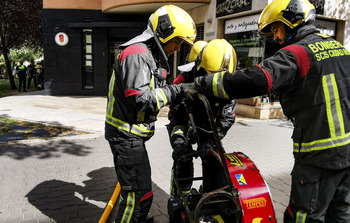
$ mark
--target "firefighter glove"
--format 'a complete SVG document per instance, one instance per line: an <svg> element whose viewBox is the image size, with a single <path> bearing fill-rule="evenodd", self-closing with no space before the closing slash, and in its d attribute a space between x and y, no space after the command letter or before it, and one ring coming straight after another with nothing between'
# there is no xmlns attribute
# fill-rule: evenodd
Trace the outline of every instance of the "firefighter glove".
<svg viewBox="0 0 350 223"><path fill-rule="evenodd" d="M189 88L193 86L193 83L181 83L181 90L184 95L185 93Z"/></svg>
<svg viewBox="0 0 350 223"><path fill-rule="evenodd" d="M192 85L192 86L188 88L185 92L185 97L187 100L194 101L195 96L198 94L198 91L195 85Z"/></svg>
<svg viewBox="0 0 350 223"><path fill-rule="evenodd" d="M187 139L190 144L195 144L197 142L196 137L194 133L193 127L191 126L189 126L187 133Z"/></svg>

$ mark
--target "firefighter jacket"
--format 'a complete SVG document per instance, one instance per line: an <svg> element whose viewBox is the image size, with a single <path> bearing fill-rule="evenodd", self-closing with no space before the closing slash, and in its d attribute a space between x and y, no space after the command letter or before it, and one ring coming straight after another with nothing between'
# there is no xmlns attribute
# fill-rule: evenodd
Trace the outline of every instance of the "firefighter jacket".
<svg viewBox="0 0 350 223"><path fill-rule="evenodd" d="M191 125L185 101L180 102L182 103L171 103L168 118L170 122L167 126L171 144L173 148L181 147L185 147L188 145L188 141L191 136ZM208 96L208 100L212 110L216 126L220 137L223 138L234 123L235 121L236 100L230 100L219 98L212 96ZM196 101L191 105L195 123L201 130L198 130L202 140L206 140L211 137L212 133L207 132L211 132L211 128L206 111L201 101ZM205 71L202 67L198 72L194 66L191 71L182 73L174 80L173 84L189 83L193 83L195 77L207 75Z"/></svg>
<svg viewBox="0 0 350 223"><path fill-rule="evenodd" d="M33 64L29 64L27 68L28 72L28 74L32 77L35 73L35 65Z"/></svg>
<svg viewBox="0 0 350 223"><path fill-rule="evenodd" d="M272 56L250 68L238 71L233 74L225 73L219 73L205 78L200 77L195 80L195 84L198 90L209 92L213 95L225 98L246 98L265 94L269 92L277 92L280 96L280 102L285 115L294 122L293 141L296 163L306 164L329 169L342 169L350 166L350 53L338 42L327 36L319 34L314 26L308 25L299 29L291 44L281 49Z"/></svg>
<svg viewBox="0 0 350 223"><path fill-rule="evenodd" d="M110 141L114 141L122 135L129 137L140 137L146 140L150 138L154 133L154 123L161 108L169 103L181 94L181 85L165 85L166 71L158 67L157 61L149 46L144 43L137 43L127 47L118 55L114 65L114 71L110 79L106 115L105 138Z"/></svg>

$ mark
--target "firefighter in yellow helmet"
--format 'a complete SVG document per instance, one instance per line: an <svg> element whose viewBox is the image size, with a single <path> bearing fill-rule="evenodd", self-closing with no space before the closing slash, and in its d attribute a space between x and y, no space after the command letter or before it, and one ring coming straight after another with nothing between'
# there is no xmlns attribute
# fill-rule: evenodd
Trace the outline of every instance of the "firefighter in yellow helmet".
<svg viewBox="0 0 350 223"><path fill-rule="evenodd" d="M228 43L225 39L215 39L210 42L203 50L200 56L200 63L197 69L204 68L207 73L211 74L223 71L234 72L236 68L237 62L237 58L236 53L232 45Z"/></svg>
<svg viewBox="0 0 350 223"><path fill-rule="evenodd" d="M202 50L207 44L207 42L202 40L196 42L195 43L191 49L191 50L188 56L188 60L191 64L191 62L196 62L194 61L198 58L197 57Z"/></svg>
<svg viewBox="0 0 350 223"><path fill-rule="evenodd" d="M284 222L350 222L350 72L350 53L337 41L328 36L320 34L312 22L315 18L315 7L306 0L274 0L262 12L258 23L260 35L273 35L274 39L283 46L272 56L249 68L237 71L233 73L224 71L210 76L195 78L195 86L188 89L187 94L192 95L199 91L207 94L229 99L247 98L266 94L272 92L279 94L283 112L294 125L294 130L292 135L295 163L292 172L290 201L284 217Z"/></svg>
<svg viewBox="0 0 350 223"><path fill-rule="evenodd" d="M172 5L166 5L161 7L150 16L147 28L142 34L121 45L121 53L117 55L112 76L110 80L106 113L105 128L105 137L108 141L113 154L116 173L121 187L119 207L115 222L152 222L153 218L149 217L148 213L152 203L153 196L151 174L151 169L146 149L145 142L153 136L155 129L155 122L160 109L178 98L182 98L184 85L166 85L166 77L169 71L167 57L179 50L183 42L192 45L196 37L195 25L189 14L179 7Z"/></svg>
<svg viewBox="0 0 350 223"><path fill-rule="evenodd" d="M171 145L173 149L172 156L175 162L173 170L177 178L193 178L193 164L192 157L182 160L180 158L192 152L192 144L197 143L194 139L189 121L189 117L184 103L172 103L169 110L168 118L170 122L167 126ZM198 51L198 49L191 50L189 58L195 65L192 70L193 75L184 75L185 78L175 79L174 84L186 83L193 82L194 78L200 76L221 71L225 71L234 72L236 68L237 58L234 48L225 39L215 39L206 44L199 42L198 46L204 46L202 50ZM213 97L208 97L220 137L223 138L234 123L235 119L236 100L230 100ZM197 150L216 150L213 136L210 132L210 124L206 113L202 103L195 101L193 107L193 115L198 131L201 147ZM192 180L179 181L180 188L176 188L172 176L171 183L171 197L177 197L180 190L183 193L190 193L192 185ZM197 54L197 57L191 57L191 53ZM172 217L171 213L168 214ZM175 166L176 170L174 171Z"/></svg>

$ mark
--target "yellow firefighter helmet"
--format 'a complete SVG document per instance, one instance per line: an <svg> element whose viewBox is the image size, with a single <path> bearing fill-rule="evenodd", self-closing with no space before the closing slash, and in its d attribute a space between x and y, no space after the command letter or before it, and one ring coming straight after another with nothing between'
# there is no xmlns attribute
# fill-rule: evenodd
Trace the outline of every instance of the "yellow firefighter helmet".
<svg viewBox="0 0 350 223"><path fill-rule="evenodd" d="M199 54L202 50L207 44L207 42L205 41L199 40L201 41L196 41L193 45L189 54L188 61L190 62L194 62Z"/></svg>
<svg viewBox="0 0 350 223"><path fill-rule="evenodd" d="M314 21L316 12L315 7L307 0L275 0L268 5L267 5L261 14L258 22L259 30L260 35L264 36L268 35L272 35L270 25L275 22L281 22L293 30L295 28L301 25Z"/></svg>
<svg viewBox="0 0 350 223"><path fill-rule="evenodd" d="M153 31L158 37L161 42L164 43L175 37L179 37L192 46L196 36L196 29L195 24L190 16L187 12L180 8L174 5L166 5L161 7L152 14L149 19L151 23Z"/></svg>
<svg viewBox="0 0 350 223"><path fill-rule="evenodd" d="M225 39L216 39L211 41L206 45L201 53L201 61L197 69L204 68L207 72L214 73L222 71L228 71L232 73L235 71L237 63L237 58L236 53L232 45L228 43Z"/></svg>

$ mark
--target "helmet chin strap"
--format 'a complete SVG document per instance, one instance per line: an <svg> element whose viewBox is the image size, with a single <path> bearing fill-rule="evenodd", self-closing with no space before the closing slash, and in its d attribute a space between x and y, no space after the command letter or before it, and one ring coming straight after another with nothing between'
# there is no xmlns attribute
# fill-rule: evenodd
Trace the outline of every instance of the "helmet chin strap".
<svg viewBox="0 0 350 223"><path fill-rule="evenodd" d="M304 21L301 23L292 30L291 32L287 32L286 35L287 39L287 43L290 44L292 43L294 38L295 38L297 31L302 27L308 23L305 23Z"/></svg>
<svg viewBox="0 0 350 223"><path fill-rule="evenodd" d="M294 37L294 34L296 33L287 33L286 35L287 43L289 43L289 45L292 41Z"/></svg>
<svg viewBox="0 0 350 223"><path fill-rule="evenodd" d="M159 50L161 53L166 64L166 69L167 73L170 73L170 67L168 63L168 59L159 41L159 35L156 31L153 36L156 44L159 49Z"/></svg>

